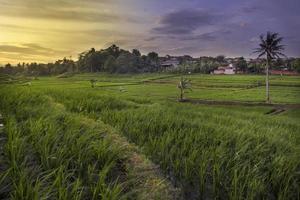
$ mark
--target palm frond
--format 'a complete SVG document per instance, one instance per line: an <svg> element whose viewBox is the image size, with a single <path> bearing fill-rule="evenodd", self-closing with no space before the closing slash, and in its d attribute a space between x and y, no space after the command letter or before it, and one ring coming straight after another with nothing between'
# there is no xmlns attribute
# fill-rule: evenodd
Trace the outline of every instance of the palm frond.
<svg viewBox="0 0 300 200"><path fill-rule="evenodd" d="M260 39L259 48L254 49L253 53L255 53L259 54L258 57L259 58L265 55L271 59L278 58L281 56L286 56L282 53L281 52L285 49L284 47L286 46L282 45L281 44L281 43L283 39L281 36L280 38L278 33L267 32L267 34L265 35L260 35Z"/></svg>
<svg viewBox="0 0 300 200"><path fill-rule="evenodd" d="M273 49L274 51L278 50L276 51L280 50L284 50L285 49L285 45L276 45L278 46L274 46Z"/></svg>
<svg viewBox="0 0 300 200"><path fill-rule="evenodd" d="M253 53L252 51L253 54L265 52L266 51L262 48L257 48L253 49Z"/></svg>
<svg viewBox="0 0 300 200"><path fill-rule="evenodd" d="M277 51L273 52L273 53L276 58L285 57L285 58L288 57L284 54L280 52L275 52Z"/></svg>
<svg viewBox="0 0 300 200"><path fill-rule="evenodd" d="M275 46L281 43L283 39L284 38L281 37L277 38L273 38L272 45L276 45Z"/></svg>
<svg viewBox="0 0 300 200"><path fill-rule="evenodd" d="M267 53L265 51L261 53L258 55L258 58L260 58Z"/></svg>

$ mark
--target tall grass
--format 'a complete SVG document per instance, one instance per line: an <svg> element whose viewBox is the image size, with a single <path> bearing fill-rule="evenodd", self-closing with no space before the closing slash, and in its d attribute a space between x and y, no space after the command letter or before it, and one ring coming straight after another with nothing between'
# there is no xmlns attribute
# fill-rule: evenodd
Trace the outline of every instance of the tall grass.
<svg viewBox="0 0 300 200"><path fill-rule="evenodd" d="M147 156L158 165L173 183L183 188L187 199L299 199L300 166L299 147L300 137L298 133L300 129L299 118L287 116L272 116L264 115L266 109L257 109L210 107L172 103L152 103L152 101L139 101L131 97L127 99L118 99L112 96L94 92L90 90L78 89L70 91L58 89L44 90L16 89L9 88L0 91L0 109L6 117L5 130L6 143L4 152L6 161L0 161L4 163L5 168L0 178L0 186L6 189L0 191L0 196L18 198L22 195L29 199L53 198L66 199L121 199L129 189L125 187L123 175L128 173L122 164L126 158L120 146L114 145L105 134L100 124L89 121L85 116L100 119L106 123L117 128L128 140L138 145Z"/></svg>
<svg viewBox="0 0 300 200"><path fill-rule="evenodd" d="M145 152L169 174L179 180L189 195L194 194L200 198L212 197L220 199L269 199L273 198L284 199L297 199L299 195L299 182L300 178L298 172L300 167L299 154L299 125L297 121L287 118L271 118L258 113L245 113L241 111L231 111L220 109L203 108L198 109L194 106L169 106L154 106L150 108L134 109L102 113L101 118L106 122L116 126L132 141L143 147Z"/></svg>
<svg viewBox="0 0 300 200"><path fill-rule="evenodd" d="M299 155L299 136L297 132L300 128L297 119L283 116L278 117L264 115L264 110L258 109L237 109L202 107L191 105L173 104L133 105L125 100L119 100L123 105L98 104L94 108L93 103L83 105L80 110L72 108L84 99L86 95L80 96L60 91L56 91L54 96L62 103L66 104L69 109L95 117L100 117L103 121L116 127L131 141L139 145L148 156L161 167L174 183L184 188L188 198L204 199L208 198L227 199L297 199L299 195L299 170L300 166ZM105 101L106 97L95 96L87 94L90 102L98 102Z"/></svg>
<svg viewBox="0 0 300 200"><path fill-rule="evenodd" d="M102 128L96 123L92 123L83 117L67 112L62 104L57 104L50 98L44 95L27 90L19 91L11 89L7 90L1 90L0 108L5 120L5 129L4 131L6 140L3 152L5 160L0 161L6 168L1 170L0 183L0 198L23 199L115 199L121 199L126 197L124 191L124 180L120 180L118 177L126 175L127 171L124 164L122 164L125 159L122 148L114 144L106 135Z"/></svg>

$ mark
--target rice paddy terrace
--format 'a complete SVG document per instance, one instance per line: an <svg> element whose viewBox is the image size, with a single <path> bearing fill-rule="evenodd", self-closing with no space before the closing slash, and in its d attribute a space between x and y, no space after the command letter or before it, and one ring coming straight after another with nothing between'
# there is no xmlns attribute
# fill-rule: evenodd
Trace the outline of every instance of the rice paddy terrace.
<svg viewBox="0 0 300 200"><path fill-rule="evenodd" d="M299 199L300 165L300 107L300 78L295 76L271 76L271 105L264 104L264 76L248 75L219 76L194 74L185 76L192 81L192 90L185 94L187 102L177 102L179 91L177 87L180 76L172 74L114 75L104 74L77 74L57 77L14 77L0 75L0 111L2 115L0 131L0 199ZM96 80L95 86L91 87L91 79Z"/></svg>

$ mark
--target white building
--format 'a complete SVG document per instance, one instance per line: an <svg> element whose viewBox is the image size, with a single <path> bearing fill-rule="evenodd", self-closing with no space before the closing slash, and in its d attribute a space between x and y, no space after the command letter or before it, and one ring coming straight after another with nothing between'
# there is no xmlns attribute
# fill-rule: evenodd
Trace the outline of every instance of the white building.
<svg viewBox="0 0 300 200"><path fill-rule="evenodd" d="M233 64L229 64L228 66L222 66L217 68L219 69L214 70L213 74L223 74L227 75L236 74L236 67L233 66Z"/></svg>

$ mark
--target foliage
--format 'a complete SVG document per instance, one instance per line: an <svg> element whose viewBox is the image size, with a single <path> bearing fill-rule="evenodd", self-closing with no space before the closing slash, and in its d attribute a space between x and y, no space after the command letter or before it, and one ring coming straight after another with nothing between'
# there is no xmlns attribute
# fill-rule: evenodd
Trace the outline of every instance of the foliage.
<svg viewBox="0 0 300 200"><path fill-rule="evenodd" d="M258 57L259 58L265 55L266 57L267 55L267 59L271 59L280 58L280 56L285 56L282 52L284 49L284 45L281 45L283 38L278 36L280 35L277 33L268 32L266 36L262 35L260 37L260 41L259 48L255 49L254 53L258 53L259 54Z"/></svg>
<svg viewBox="0 0 300 200"><path fill-rule="evenodd" d="M59 75L57 74L80 72L92 72L90 73L98 72L121 73L130 73L153 72L159 70L159 58L157 52L150 52L147 56L143 55L136 49L131 52L121 49L117 45L112 45L106 49L96 50L95 48L91 48L90 50L80 53L77 61L76 62L71 59L64 58L64 59L56 61L53 63L44 64L40 63L24 63L13 66L8 63L4 67L0 67L0 73L12 74L16 74L20 73L32 76Z"/></svg>
<svg viewBox="0 0 300 200"><path fill-rule="evenodd" d="M246 72L248 70L247 61L243 58L245 57L242 57L238 58L238 59L236 63L236 65L237 69L243 72Z"/></svg>
<svg viewBox="0 0 300 200"><path fill-rule="evenodd" d="M177 87L179 88L180 92L180 99L178 100L183 101L184 99L184 95L186 91L187 90L191 90L191 80L189 80L185 78L184 79L182 75L181 78L181 79Z"/></svg>
<svg viewBox="0 0 300 200"><path fill-rule="evenodd" d="M264 70L264 66L263 64L251 61L248 65L248 70L250 73L257 74L261 74Z"/></svg>
<svg viewBox="0 0 300 200"><path fill-rule="evenodd" d="M300 58L298 58L294 59L291 63L291 68L299 73L300 73Z"/></svg>
<svg viewBox="0 0 300 200"><path fill-rule="evenodd" d="M133 49L132 52L132 54L138 57L141 57L141 54L139 50L135 49Z"/></svg>
<svg viewBox="0 0 300 200"><path fill-rule="evenodd" d="M196 73L208 74L220 66L225 65L232 64L236 65L239 71L251 73L263 73L264 63L262 59L251 59L250 61L246 61L243 57L231 58L227 58L222 55L215 57L209 57L203 56L198 58L194 58L188 55L175 57L179 63L179 67L166 70L161 67L161 62L171 57L172 56L161 57L155 52L151 52L143 56L138 49L133 49L131 52L123 49L115 45L111 45L109 48L99 50L92 48L79 54L76 62L71 58L64 58L51 63L20 63L16 65L8 64L0 68L0 73L15 75L43 76L52 75L58 75L68 73L88 72L95 73L99 72L118 73L136 73L155 72L168 71L176 73L185 73L189 72ZM285 68L289 70L299 70L298 63L299 58L287 58L285 59L277 59L272 68L277 69Z"/></svg>
<svg viewBox="0 0 300 200"><path fill-rule="evenodd" d="M220 64L215 58L211 57L200 57L200 59L196 61L192 62L188 60L183 60L181 64L178 68L173 70L173 72L186 73L199 73L208 74L210 73L217 68Z"/></svg>

